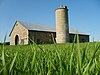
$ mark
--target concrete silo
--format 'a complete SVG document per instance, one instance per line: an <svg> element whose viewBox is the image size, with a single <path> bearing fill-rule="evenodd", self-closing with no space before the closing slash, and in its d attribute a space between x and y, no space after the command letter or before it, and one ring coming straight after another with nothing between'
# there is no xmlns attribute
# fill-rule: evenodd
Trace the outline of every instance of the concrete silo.
<svg viewBox="0 0 100 75"><path fill-rule="evenodd" d="M68 18L68 11L67 6L61 6L57 9L56 10L55 12L56 16L56 42L59 43L64 43L69 42L69 31Z"/></svg>

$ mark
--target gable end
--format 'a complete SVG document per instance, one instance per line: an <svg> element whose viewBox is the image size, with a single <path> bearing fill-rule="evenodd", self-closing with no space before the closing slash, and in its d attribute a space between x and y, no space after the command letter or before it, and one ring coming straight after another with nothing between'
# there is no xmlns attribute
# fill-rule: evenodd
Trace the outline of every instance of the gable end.
<svg viewBox="0 0 100 75"><path fill-rule="evenodd" d="M12 33L15 26L16 26L17 22L20 23L20 26L21 24L26 30L27 28L23 26L19 21L16 21L9 35L9 37L10 37Z"/></svg>

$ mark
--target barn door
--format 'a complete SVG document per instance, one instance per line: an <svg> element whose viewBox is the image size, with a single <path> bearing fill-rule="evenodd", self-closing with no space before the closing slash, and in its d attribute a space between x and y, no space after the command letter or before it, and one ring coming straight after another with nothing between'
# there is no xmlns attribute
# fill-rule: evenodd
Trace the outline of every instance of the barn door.
<svg viewBox="0 0 100 75"><path fill-rule="evenodd" d="M18 45L19 43L19 38L17 34L15 37L15 45Z"/></svg>

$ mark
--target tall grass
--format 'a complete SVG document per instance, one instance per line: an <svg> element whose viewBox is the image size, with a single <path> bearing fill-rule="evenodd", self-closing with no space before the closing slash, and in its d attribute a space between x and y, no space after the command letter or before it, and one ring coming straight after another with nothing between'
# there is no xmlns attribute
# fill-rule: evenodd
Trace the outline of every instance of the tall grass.
<svg viewBox="0 0 100 75"><path fill-rule="evenodd" d="M1 56L0 63L0 75L100 75L100 43L81 43L77 42L77 43L57 44L53 44L41 45L32 44L34 45L20 46L4 46L0 45L0 58Z"/></svg>

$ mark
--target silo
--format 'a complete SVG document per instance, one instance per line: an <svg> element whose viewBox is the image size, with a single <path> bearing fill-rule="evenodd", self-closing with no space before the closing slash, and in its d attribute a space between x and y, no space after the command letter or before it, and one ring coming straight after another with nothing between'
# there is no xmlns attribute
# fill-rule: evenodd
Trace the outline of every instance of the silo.
<svg viewBox="0 0 100 75"><path fill-rule="evenodd" d="M69 31L68 18L68 11L67 6L61 6L57 9L56 10L55 12L56 16L56 42L59 43L64 43L69 42Z"/></svg>

